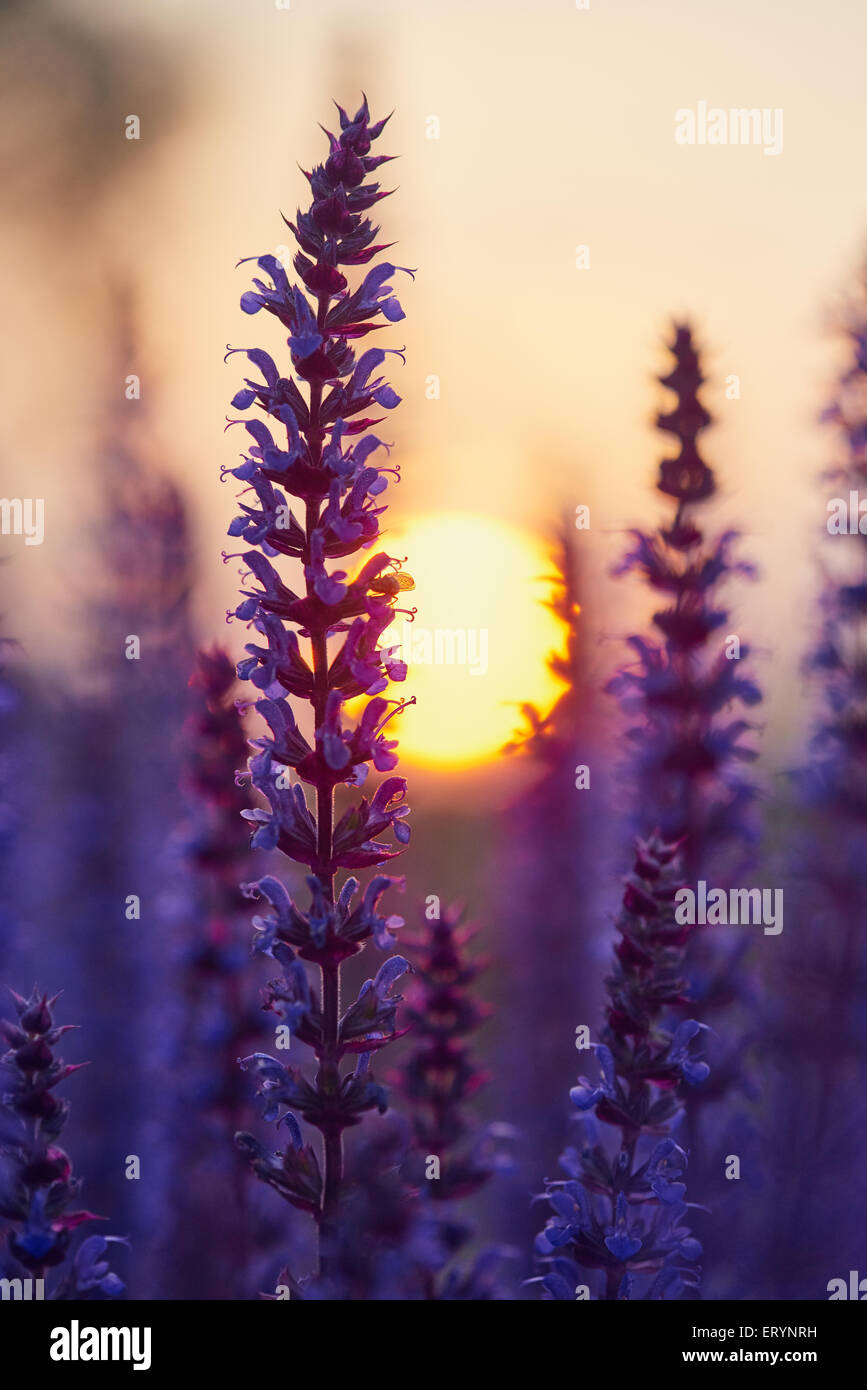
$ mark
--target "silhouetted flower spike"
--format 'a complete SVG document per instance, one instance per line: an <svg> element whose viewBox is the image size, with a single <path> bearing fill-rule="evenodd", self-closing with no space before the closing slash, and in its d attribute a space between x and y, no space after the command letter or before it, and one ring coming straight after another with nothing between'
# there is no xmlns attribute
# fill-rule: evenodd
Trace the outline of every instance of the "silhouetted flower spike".
<svg viewBox="0 0 867 1390"><path fill-rule="evenodd" d="M660 382L677 395L677 403L671 411L658 413L656 420L657 428L674 436L681 448L678 456L661 462L658 484L659 490L675 498L680 505L707 499L716 490L712 472L698 454L697 436L712 423L712 418L698 398L698 392L704 381L690 329L685 325L675 325L671 350L675 358L675 365L671 372L659 378ZM686 537L678 534L677 538L682 544Z"/></svg>
<svg viewBox="0 0 867 1390"><path fill-rule="evenodd" d="M687 877L693 879L717 845L753 837L746 812L755 792L737 766L757 756L745 737L752 727L745 719L719 720L728 706L753 706L762 698L756 682L743 671L748 645L740 640L736 660L725 649L730 615L717 598L718 586L734 575L754 576L754 567L731 556L737 533L730 531L707 541L697 511L717 490L713 472L700 455L698 437L713 422L698 395L704 380L690 327L676 323L672 343L673 369L659 380L677 397L672 408L657 415L657 427L674 437L679 451L660 463L657 489L676 503L673 518L654 532L633 531L633 545L614 573L636 571L667 603L652 616L658 639L634 636L629 639L635 659L610 681L608 689L620 697L625 712L643 719L628 735L635 745L642 834L655 823L670 840L683 840Z"/></svg>
<svg viewBox="0 0 867 1390"><path fill-rule="evenodd" d="M427 1297L438 1301L485 1300L505 1296L495 1272L512 1251L497 1247L485 1249L467 1269L452 1262L474 1236L474 1229L460 1216L456 1201L475 1193L497 1171L511 1166L505 1143L515 1138L516 1132L509 1124L480 1124L469 1104L489 1078L473 1057L471 1038L492 1012L489 1006L476 1000L472 992L476 979L489 966L488 958L470 955L469 946L479 929L463 922L459 908L434 909L429 903L422 914L422 931L405 944L416 967L407 1007L415 1041L396 1079L411 1120L415 1150L413 1187L420 1190L423 1210L430 1200L439 1205L438 1221L443 1245L451 1258L443 1270L427 1277ZM437 1159L436 1176L430 1170L431 1159Z"/></svg>
<svg viewBox="0 0 867 1390"><path fill-rule="evenodd" d="M697 1286L700 1246L688 1229L684 1177L688 1156L669 1133L680 1114L680 1084L699 1085L708 1077L708 1065L693 1055L703 1025L689 1018L668 1030L665 1017L685 1003L682 972L685 942L691 929L675 922L675 895L682 882L678 848L655 833L646 841L638 841L635 863L625 885L613 971L605 983L609 999L601 1041L593 1047L599 1071L598 1079L581 1078L569 1097L583 1118L585 1141L581 1151L569 1147L559 1160L567 1179L546 1182L546 1198L552 1214L535 1247L545 1272L537 1278L549 1299L573 1299L582 1284L602 1299L675 1298ZM605 1125L621 1132L617 1151L602 1138Z"/></svg>
<svg viewBox="0 0 867 1390"><path fill-rule="evenodd" d="M489 1078L478 1066L472 1054L470 1038L490 1014L490 1007L474 999L470 989L489 962L486 958L471 958L466 950L478 929L461 923L461 911L447 907L435 920L424 919L423 934L410 944L416 972L408 1007L415 1043L401 1070L399 1083L411 1113L416 1143L422 1153L439 1157L441 1177L430 1188L432 1197L443 1200L467 1195L486 1181L497 1164L493 1145L481 1141L478 1126L466 1105Z"/></svg>
<svg viewBox="0 0 867 1390"><path fill-rule="evenodd" d="M674 440L677 449L660 463L657 485L672 514L654 531L633 531L631 547L616 572L635 571L661 602L652 617L654 635L629 637L633 658L608 684L630 721L633 826L642 836L655 826L667 840L681 843L685 882L694 887L702 878L718 885L738 880L750 862L757 832L752 806L758 792L744 765L757 757L746 712L760 702L761 693L747 666L750 650L733 623L721 591L731 578L753 576L753 567L735 557L736 532L707 535L703 510L716 494L716 479L700 452L703 435L712 422L701 398L703 376L693 333L687 324L675 324L670 345L674 368L659 379L675 398L657 417L658 427ZM724 934L693 936L686 963L690 1012L709 1023L725 1011L729 1020L723 1041L713 1040L713 1079L686 1100L686 1128L693 1139L693 1179L703 1196L715 1187L715 1210L732 1190L709 1157L732 1139L725 1136L735 1117L715 1103L751 1088L743 1067L747 1019L732 1027L732 1008L746 1002L754 987L743 962L743 940L733 941Z"/></svg>
<svg viewBox="0 0 867 1390"><path fill-rule="evenodd" d="M51 999L34 989L28 999L11 991L18 1021L0 1020L0 1032L10 1048L0 1060L0 1146L9 1164L0 1197L0 1216L9 1226L7 1241L11 1257L33 1277L44 1279L47 1271L61 1267L69 1258L73 1230L88 1221L102 1219L86 1209L70 1210L81 1188L81 1180L73 1177L69 1156L57 1144L68 1114L69 1104L53 1095L55 1087L86 1064L66 1064L53 1053L58 1041L73 1025L54 1026L53 1009L58 995ZM124 1291L124 1286L102 1258L108 1244L122 1238L92 1236L80 1244L65 1275L47 1296L54 1299L113 1298Z"/></svg>
<svg viewBox="0 0 867 1390"><path fill-rule="evenodd" d="M402 965L378 973L341 1017L340 966L370 938L387 950L402 919L378 915L376 900L395 880L378 875L352 906L359 883L348 878L335 895L337 871L374 868L400 853L409 839L404 779L393 775L334 817L337 789L356 789L370 771L392 772L397 760L389 720L404 704L383 696L391 682L404 680L407 668L379 644L400 595L414 586L398 558L376 548L389 476L386 445L371 431L400 400L379 371L396 348L368 348L357 356L350 343L405 316L391 284L403 269L385 261L366 269L353 289L344 270L367 265L384 246L374 244L379 229L364 214L387 193L368 177L382 161L368 152L386 122L371 123L366 99L351 119L339 108L340 134L328 133L329 157L307 174L313 202L289 224L299 247L292 264L301 284L291 284L286 267L272 254L259 257L254 285L240 300L245 314L267 313L286 329L292 371L284 377L272 357L260 348L241 349L256 370L233 399L233 408L262 412L242 422L250 439L241 464L230 471L245 485L240 513L229 530L253 547L241 556L250 571L236 615L265 640L249 642L237 673L263 693L256 706L270 732L255 739L248 769L260 802L246 812L257 850L278 850L308 868L309 906L303 909L271 874L244 889L269 901L273 912L256 920L258 950L276 958L286 973L267 995L266 1006L283 1018L319 1060L316 1080L261 1056L251 1060L274 1114L285 1104L322 1131L324 1147L318 1215L324 1276L330 1252L342 1248L334 1233L341 1188L343 1131L367 1109L385 1107L385 1094L369 1072L369 1057L397 1035L393 986ZM290 1197L309 1202L313 1167L289 1153L279 1183L257 1157L259 1175ZM288 695L312 705L313 737L301 734ZM306 984L296 955L321 969L318 998ZM301 566L289 587L271 561L291 557ZM370 696L356 723L346 716L346 701ZM351 1053L360 1054L353 1073L343 1074L340 1063Z"/></svg>

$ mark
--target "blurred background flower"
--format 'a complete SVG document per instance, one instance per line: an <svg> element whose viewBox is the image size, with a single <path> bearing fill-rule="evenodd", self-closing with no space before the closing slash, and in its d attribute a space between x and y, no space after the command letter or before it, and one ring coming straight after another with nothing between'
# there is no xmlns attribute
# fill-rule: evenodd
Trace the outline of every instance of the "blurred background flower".
<svg viewBox="0 0 867 1390"><path fill-rule="evenodd" d="M229 1038L205 1041L188 970L212 942L213 909L204 910L179 847L191 811L180 784L194 651L218 643L237 661L247 635L222 617L236 602L237 564L222 565L214 547L232 515L230 489L214 486L215 469L237 466L237 432L219 430L236 379L225 349L250 346L238 256L286 250L273 209L293 220L322 139L309 119L333 95L362 93L392 118L395 259L421 268L400 327L402 409L385 436L401 466L388 549L412 557L416 623L389 636L441 656L410 658L401 755L413 783L415 839L402 860L409 898L464 902L485 927L492 1020L478 1038L478 1063L493 1079L477 1096L479 1120L518 1124L515 1169L463 1200L488 1237L529 1250L526 1194L552 1175L539 1156L561 1150L575 1070L574 1029L599 1009L609 947L613 876L628 814L613 776L622 759L619 723L600 691L620 658L614 639L646 630L657 601L610 575L631 526L656 523L646 476L664 358L657 330L673 308L706 341L704 404L717 423L707 461L715 469L714 532L737 526L762 578L733 605L761 665L763 733L755 777L781 787L765 823L765 866L784 862L795 815L781 771L803 764L816 710L800 669L817 592L812 539L825 524L825 497L814 485L827 448L816 418L825 383L853 350L820 334L821 311L856 261L866 218L860 179L861 64L867 17L854 0L762 11L736 0L720 13L678 0L578 9L553 0L474 4L293 0L289 8L230 0L157 0L145 7L90 0L0 4L0 168L3 176L0 494L45 501L45 542L2 535L2 635L15 639L0 695L0 872L8 883L0 934L3 979L32 981L49 952L70 1013L95 1030L68 1130L94 1206L134 1241L130 1294L201 1295L170 1272L170 1247L184 1214L183 1161L202 1171L173 1122L187 1095L208 1096ZM827 974L797 975L810 918L759 945L766 1000L780 988L776 962L791 950L792 1000L813 997L817 1019L845 994L842 1053L815 1048L816 1126L848 1156L864 1129L843 1130L817 1107L821 1079L852 1068L863 998L837 899ZM676 144L675 111L701 101L784 110L784 151ZM772 1019L746 998L754 1027L777 1032L780 1096L793 1073L796 1008ZM762 1230L762 1201L730 1185L741 1245ZM274 1258L253 1236L245 1297L274 1284ZM778 1287L823 1296L825 1252L802 1275L774 1273ZM442 1251L406 1218L421 1268L440 1276ZM525 705L535 712L525 756L501 755ZM408 1139L391 1130L357 1158L361 1174ZM387 1176L354 1204L386 1212L396 1188ZM756 1296L741 1265L728 1259L726 1289ZM193 1029L200 1041L186 1077L172 1070ZM778 1220L795 1221L802 1197L793 1177ZM833 835L842 813L826 798L818 813ZM353 998L368 973L351 961L345 970ZM575 788L576 764L591 766L591 789ZM763 1125L783 1114L762 1090ZM565 512L567 533L551 548L551 527ZM826 1164L831 1189L850 1160ZM691 1197L704 1160L690 1155ZM363 1274L387 1290L394 1271Z"/></svg>

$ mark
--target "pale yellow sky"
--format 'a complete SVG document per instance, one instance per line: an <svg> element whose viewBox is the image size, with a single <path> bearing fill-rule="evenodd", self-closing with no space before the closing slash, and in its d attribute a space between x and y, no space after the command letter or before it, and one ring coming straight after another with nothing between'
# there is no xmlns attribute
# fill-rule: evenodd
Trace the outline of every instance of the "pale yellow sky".
<svg viewBox="0 0 867 1390"><path fill-rule="evenodd" d="M8 306L2 348L4 493L46 496L46 542L15 554L7 582L33 599L26 619L38 642L75 641L74 618L58 640L46 615L43 594L69 592L93 499L86 480L107 369L106 271L133 267L143 299L144 396L168 466L183 480L194 508L204 576L197 607L218 626L235 578L218 564L232 499L216 478L238 445L220 430L239 370L220 361L226 343L279 349L278 336L237 309L246 276L233 262L284 242L280 210L291 216L307 185L295 166L320 158L332 94L350 104L365 84L375 114L396 108L381 147L402 155L384 174L401 188L381 209L386 240L400 239L394 257L419 272L402 297L408 314L389 339L409 353L393 379L406 402L388 423L402 460L404 483L389 495L397 512L465 509L538 529L554 518L560 502L591 504L590 561L601 572L623 546L622 529L661 514L652 485L660 445L647 423L659 397L651 380L668 314L691 313L709 349L707 364L716 377L706 399L721 421L705 448L723 483L718 524L740 523L766 578L745 595L735 629L775 654L763 673L774 689L767 715L779 740L797 731L792 681L809 630L812 581L808 548L824 524L824 502L815 480L826 443L813 423L835 350L823 331L823 311L856 269L867 233L863 75L867 10L853 2L592 3L586 12L565 0L491 4L371 3L292 0L289 11L263 0L153 0L147 5L82 0L57 7L95 24L158 35L190 84L185 108L164 140L147 148L159 111L142 109L142 140L126 143L107 204L77 225L57 215L27 229L19 218L2 232L0 282ZM783 109L784 146L776 158L754 147L679 146L674 139L675 110L707 104ZM588 619L616 634L629 620L625 590L604 585L605 611ZM741 400L724 400L721 377L739 375ZM440 375L441 400L425 400L425 378ZM589 246L590 269L575 269L575 247ZM440 139L425 138L430 115L440 120Z"/></svg>

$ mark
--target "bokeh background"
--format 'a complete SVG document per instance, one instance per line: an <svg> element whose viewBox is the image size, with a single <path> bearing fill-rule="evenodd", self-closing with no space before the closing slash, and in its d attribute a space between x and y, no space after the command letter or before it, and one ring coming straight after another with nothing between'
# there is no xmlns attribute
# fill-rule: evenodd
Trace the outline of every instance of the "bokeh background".
<svg viewBox="0 0 867 1390"><path fill-rule="evenodd" d="M237 563L222 561L234 500L219 471L235 462L238 444L224 426L239 373L225 349L259 342L237 304L247 281L238 259L278 249L321 149L333 97L352 108L366 91L375 117L393 109L384 225L398 261L416 269L393 342L407 351L392 379L404 402L388 423L403 478L391 495L393 535L413 571L413 536L423 557L413 601L427 626L488 631L489 670L438 667L404 718L415 840L406 858L408 917L429 892L466 903L496 961L485 986L498 1011L485 1036L495 1075L480 1110L527 1126L527 1087L537 1088L550 1130L484 1207L490 1227L519 1247L534 1226L521 1194L553 1169L574 1065L573 1028L598 1008L630 807L619 777L621 719L602 688L653 602L638 586L610 577L630 527L659 516L653 481L662 446L652 427L670 318L689 316L705 351L706 402L717 422L704 451L721 481L713 525L737 527L762 579L731 593L734 629L752 644L765 697L757 772L774 845L776 798L806 746L812 714L801 665L813 633L827 490L817 481L830 447L817 419L842 352L828 325L860 266L865 238L863 57L867 15L853 0L696 6L683 0L501 3L155 0L147 6L88 0L0 4L0 157L5 195L0 244L4 331L0 337L0 492L46 500L43 545L3 536L3 635L16 639L9 918L1 970L10 984L65 988L64 1010L93 1066L81 1078L73 1127L91 1204L140 1240L129 1283L135 1296L187 1296L165 1275L166 1249L142 1238L177 1177L178 964L195 933L182 846L191 811L178 786L193 651L217 641L237 657L246 634L224 620L237 586ZM590 528L575 533L581 618L581 717L575 731L600 791L592 826L575 825L575 855L556 878L576 930L544 1046L515 1061L531 1011L521 990L521 873L540 868L528 846L540 771L534 760L498 751L526 700L548 710L561 690L545 667L564 630L544 608L552 535L580 504L590 507ZM783 150L677 145L673 113L698 104L783 109ZM153 1155L153 1175L133 1196L121 1165L131 1151ZM265 1265L279 1205L257 1198ZM123 637L142 635L142 664L124 660ZM124 919L127 893L148 902L141 923ZM766 1297L776 1285L733 1285L737 1297ZM140 377L140 400L126 399L129 374ZM125 138L130 115L140 118L140 139Z"/></svg>

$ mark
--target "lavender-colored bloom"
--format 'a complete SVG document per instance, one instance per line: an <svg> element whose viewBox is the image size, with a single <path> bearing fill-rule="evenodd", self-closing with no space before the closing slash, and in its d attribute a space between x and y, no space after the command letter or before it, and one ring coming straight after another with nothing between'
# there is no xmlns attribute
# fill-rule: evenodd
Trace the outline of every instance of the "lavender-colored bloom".
<svg viewBox="0 0 867 1390"><path fill-rule="evenodd" d="M256 347L245 354L262 379L249 378L232 403L240 411L257 405L265 414L243 422L251 441L235 474L247 492L230 532L256 547L244 553L251 581L236 612L264 641L250 643L237 671L262 693L256 707L269 727L249 762L252 785L266 803L248 811L254 849L279 851L309 868L310 907L301 908L271 874L246 890L270 902L271 914L256 920L260 949L278 961L286 975L272 986L267 1002L318 1058L315 1079L262 1054L249 1059L272 1116L287 1106L321 1131L325 1145L321 1172L304 1145L287 1147L277 1188L282 1195L314 1212L319 1224L322 1277L333 1278L343 1166L343 1132L368 1109L385 1109L385 1094L372 1075L370 1058L393 1038L398 966L376 976L343 1014L340 1005L340 966L371 938L387 949L400 919L380 917L377 904L392 878L378 874L361 893L353 876L334 889L337 871L372 868L397 855L409 839L404 779L388 775L371 797L352 802L335 821L335 792L362 784L370 766L388 773L394 766L394 741L384 732L398 704L382 693L407 672L378 645L401 591L413 585L395 557L379 549L357 570L348 558L377 542L390 468L374 461L385 446L369 431L383 418L366 412L392 409L400 399L378 373L391 349L369 348L357 357L349 343L404 316L390 284L401 268L384 262L367 271L353 291L343 270L367 265L383 247L366 212L387 194L367 177L387 158L369 154L386 121L371 124L366 100L352 118L339 106L340 135L329 134L329 157L308 175L313 203L289 225L299 246L293 264L301 284L291 284L283 265L272 254L258 258L259 277L240 303L248 315L266 311L286 329L294 376L282 377L271 355ZM301 731L289 702L290 694L313 707L312 741ZM299 561L298 592L285 583L272 561L282 556ZM345 717L344 702L364 694L372 697L356 724ZM318 995L311 989L300 961L316 964L322 975ZM346 1054L357 1054L353 1072L340 1068ZM259 1156L253 1166L270 1182ZM305 786L315 792L315 805L308 804Z"/></svg>
<svg viewBox="0 0 867 1390"><path fill-rule="evenodd" d="M104 1299L116 1297L124 1292L125 1286L110 1267L109 1248L112 1244L128 1244L124 1237L92 1235L83 1240L75 1252L69 1277L63 1287L65 1291L57 1296L78 1300L91 1299Z"/></svg>
<svg viewBox="0 0 867 1390"><path fill-rule="evenodd" d="M70 1159L57 1143L67 1119L69 1104L53 1095L55 1087L85 1064L66 1064L53 1053L56 1043L73 1025L55 1026L52 1012L58 996L51 999L34 989L28 999L11 992L18 1020L0 1020L0 1032L10 1048L0 1060L0 1150L4 1158L0 1191L0 1216L8 1224L7 1245L13 1261L27 1272L28 1277L45 1278L47 1271L57 1269L62 1276L48 1296L55 1299L95 1299L117 1297L125 1288L103 1257L109 1243L121 1240L117 1237L90 1236L81 1243L65 1273L61 1268L69 1259L73 1230L88 1221L101 1219L85 1209L71 1210L81 1188L81 1180L73 1177Z"/></svg>
<svg viewBox="0 0 867 1390"><path fill-rule="evenodd" d="M750 863L756 832L751 809L756 792L743 767L756 757L744 711L761 701L760 688L745 669L750 648L735 632L719 591L731 577L754 575L753 566L734 558L735 531L708 538L700 514L716 493L715 474L700 454L699 438L712 422L699 394L705 378L690 326L676 323L671 346L674 368L659 380L676 396L673 406L657 415L657 427L676 441L677 452L660 463L657 487L674 509L669 521L653 532L633 531L633 546L616 572L637 571L663 604L653 616L655 637L633 636L628 640L637 659L609 681L608 689L618 695L626 715L638 718L627 734L633 745L634 821L641 835L656 826L667 840L681 843L686 884L694 888L701 878L720 886L738 880ZM754 996L754 984L744 961L748 940L723 928L693 934L686 960L690 1012L715 1025L722 1014L728 1022L711 1041L712 1077L686 1100L686 1130L694 1157L693 1183L716 1211L719 1233L719 1205L733 1194L714 1155L731 1151L725 1132L733 1123L743 1129L744 1112L731 1110L735 1095L739 1106L754 1095L756 1085L742 1063L751 1030L744 1010Z"/></svg>
<svg viewBox="0 0 867 1390"><path fill-rule="evenodd" d="M545 1196L552 1214L535 1246L544 1272L537 1278L547 1297L559 1300L574 1299L580 1284L602 1299L669 1299L691 1294L697 1286L701 1247L688 1228L684 1175L688 1156L671 1133L681 1113L680 1090L705 1081L709 1067L694 1054L703 1026L691 1018L663 1026L684 1003L683 957L690 928L675 922L675 895L682 882L677 848L657 834L638 844L634 867L628 878L617 926L619 936L613 971L605 983L609 998L601 1041L593 1047L599 1075L582 1079L569 1095L583 1118L585 1141L582 1149L568 1148L559 1160L567 1179L547 1182ZM603 1138L604 1127L621 1132L616 1150Z"/></svg>
<svg viewBox="0 0 867 1390"><path fill-rule="evenodd" d="M687 882L696 880L712 858L718 867L720 848L751 834L745 813L756 792L741 772L741 764L757 756L745 738L750 726L744 719L725 715L732 706L754 706L761 698L756 682L742 671L749 647L740 641L737 659L728 658L725 648L731 617L718 598L720 584L735 575L753 576L753 567L731 556L737 533L727 532L709 541L701 528L698 509L716 493L715 475L699 454L698 437L712 422L698 395L704 379L690 327L675 324L673 345L674 369L659 380L677 396L674 408L657 416L657 427L677 440L678 454L661 462L657 489L675 505L671 520L654 532L633 531L633 546L615 572L636 571L665 604L652 617L658 636L652 640L636 635L628 639L637 660L617 674L607 688L618 695L626 713L641 720L628 734L635 747L638 813L643 833L651 823L671 840L682 840Z"/></svg>

